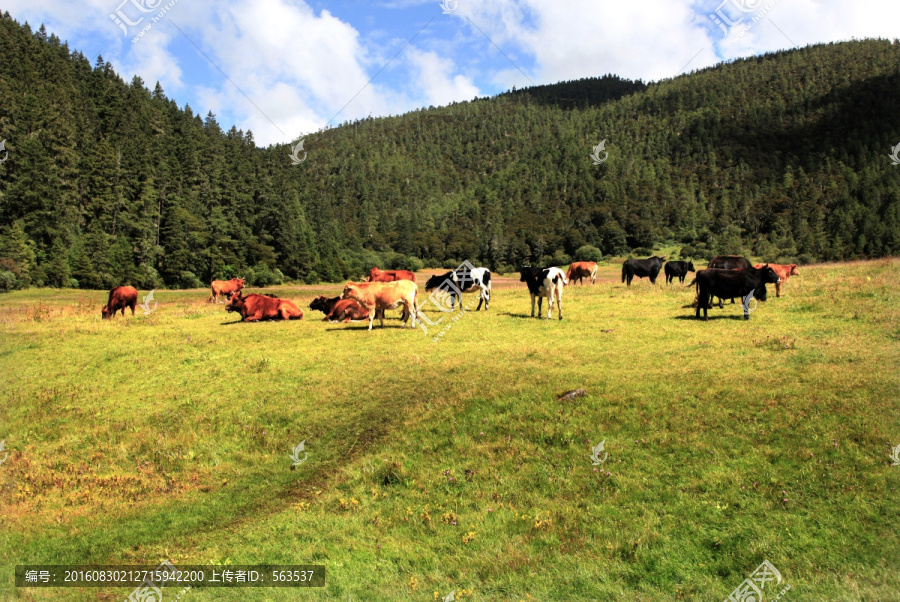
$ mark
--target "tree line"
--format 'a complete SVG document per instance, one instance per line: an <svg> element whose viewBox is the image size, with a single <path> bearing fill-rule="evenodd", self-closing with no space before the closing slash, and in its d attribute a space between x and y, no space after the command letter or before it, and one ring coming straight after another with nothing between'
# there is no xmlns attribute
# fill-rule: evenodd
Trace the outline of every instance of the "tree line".
<svg viewBox="0 0 900 602"><path fill-rule="evenodd" d="M820 45L738 60L647 85L611 75L519 90L392 117L357 120L304 136L305 162L292 165L290 143L258 148L251 132L221 126L210 112L204 118L167 96L158 82L151 90L138 76L126 83L101 56L94 63L41 27L36 31L4 14L0 22L0 134L8 153L0 165L0 289L36 286L103 288L128 283L142 288L203 286L214 278L246 277L252 284L335 281L357 276L372 265L388 268L454 267L466 259L504 273L523 265L562 265L572 260L647 253L661 244L681 246L681 255L700 258L720 253L746 253L773 261L820 261L885 256L900 252L900 170L887 155L900 140L900 44L883 39ZM605 139L599 165L588 156Z"/></svg>

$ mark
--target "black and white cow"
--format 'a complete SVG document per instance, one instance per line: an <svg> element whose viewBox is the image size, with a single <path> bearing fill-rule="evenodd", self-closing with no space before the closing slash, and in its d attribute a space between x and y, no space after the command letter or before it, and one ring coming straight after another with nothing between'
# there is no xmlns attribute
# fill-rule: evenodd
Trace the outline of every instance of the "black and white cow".
<svg viewBox="0 0 900 602"><path fill-rule="evenodd" d="M479 303L475 311L480 311L483 302L488 311L491 294L491 274L488 268L470 268L462 267L441 275L432 276L426 283L425 288L427 293L439 288L451 295L451 309L454 308L457 300L461 303L461 299L457 299L460 293L479 292Z"/></svg>
<svg viewBox="0 0 900 602"><path fill-rule="evenodd" d="M704 319L708 319L708 309L712 297L729 298L739 297L744 298L753 292L755 298L761 301L766 301L766 283L779 283L780 279L776 272L768 265L764 265L761 269L749 268L736 270L714 269L707 269L697 272L695 280L698 293L698 301L695 318L700 319L700 312L702 307L704 314ZM744 318L749 320L749 308L745 302L744 307Z"/></svg>
<svg viewBox="0 0 900 602"><path fill-rule="evenodd" d="M627 260L623 263L622 272L622 282L626 282L629 287L634 277L649 277L651 283L654 285L659 272L662 268L665 257L652 256L645 259L635 259Z"/></svg>
<svg viewBox="0 0 900 602"><path fill-rule="evenodd" d="M665 264L664 269L667 284L674 283L674 278L679 278L680 282L682 285L688 272L695 272L694 264L690 261L670 261Z"/></svg>
<svg viewBox="0 0 900 602"><path fill-rule="evenodd" d="M563 271L557 267L543 268L526 267L520 269L520 281L526 283L531 297L531 317L535 318L535 298L538 302L538 318L542 311L542 300L545 295L548 301L548 310L547 319L551 318L554 296L558 304L559 320L563 320L562 309L562 302L563 288L568 282Z"/></svg>

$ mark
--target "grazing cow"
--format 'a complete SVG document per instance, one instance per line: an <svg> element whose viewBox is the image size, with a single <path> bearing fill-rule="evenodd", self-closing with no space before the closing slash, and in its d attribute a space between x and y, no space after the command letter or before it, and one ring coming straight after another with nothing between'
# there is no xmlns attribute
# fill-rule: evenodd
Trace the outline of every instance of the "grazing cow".
<svg viewBox="0 0 900 602"><path fill-rule="evenodd" d="M659 272L662 268L665 261L665 257L652 256L645 259L635 259L627 260L623 263L622 272L622 282L626 282L629 287L635 276L640 278L649 277L651 283L655 284Z"/></svg>
<svg viewBox="0 0 900 602"><path fill-rule="evenodd" d="M548 310L547 319L551 318L554 296L558 304L559 320L563 320L562 309L563 286L569 283L561 269L554 267L542 269L527 266L520 269L520 281L526 283L531 297L531 317L535 318L535 299L538 299L538 318L542 311L542 300L545 295L548 301Z"/></svg>
<svg viewBox="0 0 900 602"><path fill-rule="evenodd" d="M462 267L444 274L430 277L425 286L426 293L439 288L450 294L451 300L451 309L455 308L457 300L461 303L460 293L479 292L479 301L476 311L480 310L483 302L488 311L491 294L491 274L488 268L470 268Z"/></svg>
<svg viewBox="0 0 900 602"><path fill-rule="evenodd" d="M773 269L766 264L761 269L751 268L736 270L714 269L707 269L697 272L695 280L698 292L698 301L695 318L700 319L700 312L702 307L704 314L704 319L708 321L708 308L712 297L729 298L739 297L744 298L752 292L755 298L761 301L766 301L765 283L779 284L780 279ZM744 319L749 320L748 306L744 303Z"/></svg>
<svg viewBox="0 0 900 602"><path fill-rule="evenodd" d="M365 282L392 282L402 280L408 280L416 283L416 276L412 271L404 270L389 270L383 271L376 267L370 269L370 275L366 278Z"/></svg>
<svg viewBox="0 0 900 602"><path fill-rule="evenodd" d="M244 288L245 284L245 280L242 278L235 278L226 281L214 280L211 284L211 294L207 302L219 302L219 296L222 295L227 298Z"/></svg>
<svg viewBox="0 0 900 602"><path fill-rule="evenodd" d="M583 278L588 277L591 279L591 285L595 284L598 267L596 262L573 262L570 266L566 276L568 280L574 284L578 281L583 281Z"/></svg>
<svg viewBox="0 0 900 602"><path fill-rule="evenodd" d="M355 301L351 299L341 299L340 296L330 299L321 295L310 303L309 307L313 310L319 310L326 314L322 321L339 321L348 322L352 320L360 320L368 318L368 312L364 309Z"/></svg>
<svg viewBox="0 0 900 602"><path fill-rule="evenodd" d="M667 284L673 283L675 278L679 278L680 283L683 284L688 272L695 272L694 264L690 261L670 261L665 264L664 269Z"/></svg>
<svg viewBox="0 0 900 602"><path fill-rule="evenodd" d="M799 276L798 265L794 263L790 264L768 264L776 273L780 277L781 282L776 284L776 297L780 297L780 294L782 286L790 277L795 275ZM762 267L763 264L758 264L753 266L758 269Z"/></svg>
<svg viewBox="0 0 900 602"><path fill-rule="evenodd" d="M291 301L267 295L255 294L250 294L245 297L240 291L236 291L230 296L225 308L228 312L238 312L242 317L242 321L253 322L264 320L291 320L303 318L304 312Z"/></svg>
<svg viewBox="0 0 900 602"><path fill-rule="evenodd" d="M393 309L399 306L403 307L403 325L412 314L411 327L414 328L418 311L416 304L417 287L414 282L407 280L400 280L392 282L368 282L360 283L348 282L343 290L342 299L354 299L368 312L369 324L368 330L372 329L374 319L377 310ZM383 316L380 321L383 328Z"/></svg>
<svg viewBox="0 0 900 602"><path fill-rule="evenodd" d="M134 287L128 286L118 286L110 290L107 304L101 308L102 319L116 316L117 311L121 310L123 317L125 314L125 308L130 307L133 315L134 315L137 302L138 292Z"/></svg>

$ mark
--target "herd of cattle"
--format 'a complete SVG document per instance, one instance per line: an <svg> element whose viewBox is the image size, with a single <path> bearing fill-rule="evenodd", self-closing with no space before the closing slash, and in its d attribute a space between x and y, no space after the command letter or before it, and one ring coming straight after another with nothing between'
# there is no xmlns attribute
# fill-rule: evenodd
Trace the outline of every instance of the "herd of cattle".
<svg viewBox="0 0 900 602"><path fill-rule="evenodd" d="M691 261L666 261L664 257L626 260L622 267L622 282L630 286L634 278L647 278L654 284L663 266L667 285L673 283L676 277L682 285L688 273L695 272L695 278L688 286L696 286L696 319L702 308L706 320L713 297L718 297L721 308L725 299L755 299L766 301L767 295L766 284L775 284L777 297L781 296L782 285L790 276L799 275L797 264L758 264L754 266L745 258L738 256L719 256L713 259L707 268L696 272ZM332 298L319 296L308 305L310 309L324 312L326 321L339 322L368 320L370 331L376 316L384 324L384 310L401 308L404 327L412 316L411 326L415 327L424 304L417 304L418 289L415 273L404 270L381 270L374 266L364 283L347 282L340 296ZM304 311L291 301L268 294L243 294L244 279L236 278L226 281L212 281L209 302L218 302L221 296L227 300L225 310L239 313L243 321L303 319ZM558 318L562 320L562 298L564 286L589 279L594 285L598 268L596 262L574 262L565 274L559 267L542 268L524 267L520 270L520 282L526 283L531 299L531 317L535 317L535 303L537 299L538 316L542 315L542 302L545 297L548 303L547 317L551 319L553 304L557 304ZM449 298L451 311L461 300L461 293L479 293L479 302L476 311L489 308L491 296L491 272L486 268L463 267L429 278L425 285L425 292L441 291ZM139 291L130 286L118 286L110 291L108 303L100 310L104 320L129 307L134 316ZM744 303L744 318L749 320L749 309Z"/></svg>

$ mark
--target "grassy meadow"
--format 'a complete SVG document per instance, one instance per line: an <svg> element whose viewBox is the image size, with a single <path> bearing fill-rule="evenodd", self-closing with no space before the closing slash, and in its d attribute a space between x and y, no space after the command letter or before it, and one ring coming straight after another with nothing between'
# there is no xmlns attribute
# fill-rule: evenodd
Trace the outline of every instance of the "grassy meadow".
<svg viewBox="0 0 900 602"><path fill-rule="evenodd" d="M629 289L619 282L619 265L603 266L596 286L566 286L561 320L531 320L528 292L514 277L498 279L489 312L466 312L434 343L435 331L401 330L394 311L385 328L326 323L306 306L318 294L337 295L341 285L278 287L270 291L294 300L307 312L303 321L244 324L220 305L206 304L207 291L155 291L155 311L101 321L106 291L32 290L0 295L0 434L9 457L0 466L0 600L123 600L131 588L27 589L12 585L15 564L283 564L325 564L326 588L192 589L181 600L439 600L454 589L456 600L723 600L766 559L780 571L786 600L899 600L900 585L900 470L889 458L900 437L900 259L807 266L744 321L739 303L711 310L709 322L693 320L693 289L639 279ZM293 471L289 452L303 440L309 458ZM590 450L603 440L608 459L594 466ZM559 402L561 392L584 387L587 396Z"/></svg>

